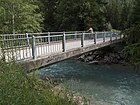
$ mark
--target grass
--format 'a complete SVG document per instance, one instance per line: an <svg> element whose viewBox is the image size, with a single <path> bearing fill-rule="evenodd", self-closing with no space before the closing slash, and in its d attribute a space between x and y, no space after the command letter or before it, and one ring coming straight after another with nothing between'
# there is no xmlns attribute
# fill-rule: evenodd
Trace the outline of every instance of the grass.
<svg viewBox="0 0 140 105"><path fill-rule="evenodd" d="M40 81L33 77L35 76L27 76L26 73L24 73L21 67L15 63L14 62L10 63L6 63L2 61L0 61L0 105L75 105L74 103L66 101L68 100L63 98L62 98L58 96L55 96L53 92L51 91L51 87L47 86L46 84L41 81Z"/></svg>

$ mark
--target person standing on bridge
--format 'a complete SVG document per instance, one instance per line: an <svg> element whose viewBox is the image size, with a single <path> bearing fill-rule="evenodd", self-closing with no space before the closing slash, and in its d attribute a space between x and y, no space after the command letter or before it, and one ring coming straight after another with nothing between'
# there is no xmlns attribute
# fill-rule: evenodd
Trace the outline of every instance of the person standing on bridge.
<svg viewBox="0 0 140 105"><path fill-rule="evenodd" d="M90 34L89 39L93 39L94 37L94 32L92 27L91 27L86 31L92 33Z"/></svg>
<svg viewBox="0 0 140 105"><path fill-rule="evenodd" d="M87 32L89 32L93 34L93 29L94 28L90 27Z"/></svg>

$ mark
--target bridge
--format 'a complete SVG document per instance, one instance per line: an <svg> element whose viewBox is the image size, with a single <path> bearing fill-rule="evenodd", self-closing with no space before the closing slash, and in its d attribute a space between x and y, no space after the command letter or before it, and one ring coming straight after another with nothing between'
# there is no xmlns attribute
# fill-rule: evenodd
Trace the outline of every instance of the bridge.
<svg viewBox="0 0 140 105"><path fill-rule="evenodd" d="M0 54L1 52L0 58L3 59L8 62L14 60L22 64L25 69L28 73L31 70L42 67L48 65L67 59L84 53L103 47L107 46L114 43L120 42L120 39L124 36L118 33L120 32L99 32L89 33L82 31L73 31L71 32L56 32L36 33L16 34L1 34L0 37L0 46L1 44L0 50Z"/></svg>

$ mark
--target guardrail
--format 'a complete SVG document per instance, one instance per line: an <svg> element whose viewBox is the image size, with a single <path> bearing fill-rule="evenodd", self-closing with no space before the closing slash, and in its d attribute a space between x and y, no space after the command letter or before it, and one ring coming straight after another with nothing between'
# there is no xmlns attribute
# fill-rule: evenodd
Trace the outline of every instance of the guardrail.
<svg viewBox="0 0 140 105"><path fill-rule="evenodd" d="M122 38L122 36L118 33L120 32L101 32L87 33L83 31L73 31L71 32L53 32L39 33L35 33L17 34L6 34L0 35L0 46L1 44L0 51L1 55L0 56L1 59L5 59L7 61L15 60L17 61L24 60L35 59L42 56L48 56L55 53L64 52L71 49L76 48L87 46L92 44L96 44L108 41L111 41Z"/></svg>

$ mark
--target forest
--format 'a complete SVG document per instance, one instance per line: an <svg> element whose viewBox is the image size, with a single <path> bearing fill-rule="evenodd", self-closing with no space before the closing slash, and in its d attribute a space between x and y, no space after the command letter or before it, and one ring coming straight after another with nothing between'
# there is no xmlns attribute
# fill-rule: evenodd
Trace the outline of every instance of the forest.
<svg viewBox="0 0 140 105"><path fill-rule="evenodd" d="M140 29L140 0L0 0L0 34L19 33L44 32L49 31L81 31L86 30L90 27L93 27L94 32L95 31L105 31L118 30L122 32L123 34L127 35L126 39L125 39L127 47L124 50L126 58L130 58L133 62L139 62L140 58Z"/></svg>
<svg viewBox="0 0 140 105"><path fill-rule="evenodd" d="M92 27L94 31L120 31L124 35L123 42L125 46L122 52L126 60L130 61L136 68L140 66L140 0L0 0L0 35L9 34L18 34L46 32L50 32L55 31L55 32L62 31L85 31L91 27ZM43 81L39 81L35 78L35 74L32 76L26 74L21 66L14 62L7 63L7 62L0 60L0 105L78 105L69 99L67 93L64 92L64 97L59 97L60 93L56 94L52 91L52 87L47 85ZM119 98L118 99L124 100L126 96L122 97L118 93ZM132 85L138 83L138 80L131 85L136 88L138 85ZM125 78L121 84L123 84L127 78ZM128 85L132 83L134 81L129 81ZM128 93L122 88L123 92ZM0 44L0 51L2 47ZM118 89L121 90L121 88Z"/></svg>

